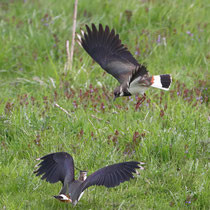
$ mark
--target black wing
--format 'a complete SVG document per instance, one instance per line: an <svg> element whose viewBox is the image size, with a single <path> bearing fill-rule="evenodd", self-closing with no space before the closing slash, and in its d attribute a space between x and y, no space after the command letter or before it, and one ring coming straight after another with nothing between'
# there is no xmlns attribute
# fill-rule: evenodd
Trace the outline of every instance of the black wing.
<svg viewBox="0 0 210 210"><path fill-rule="evenodd" d="M33 172L36 173L36 176L42 175L41 179L46 179L47 182L54 183L61 181L64 185L64 180L67 179L68 179L69 182L74 180L74 164L73 159L71 155L65 152L60 152L56 153L52 153L42 157L37 160L41 160L41 161L38 165L39 168L35 171Z"/></svg>
<svg viewBox="0 0 210 210"><path fill-rule="evenodd" d="M103 27L100 23L98 31L93 23L92 26L92 31L86 24L87 33L82 32L82 37L78 36L80 40L79 42L89 55L105 70L110 74L116 78L120 83L122 83L127 80L134 70L141 65L137 61L123 44L122 45L118 34L115 34L115 32L112 28L111 32L107 25L104 30Z"/></svg>
<svg viewBox="0 0 210 210"><path fill-rule="evenodd" d="M139 166L140 162L132 161L130 162L125 162L112 165L102 168L98 170L89 176L87 178L84 182L83 184L82 191L83 191L87 188L93 185L98 185L98 186L102 185L108 187L114 187L126 181L128 181L132 178L134 178L132 173L136 173L136 169L140 168L143 169L143 167Z"/></svg>

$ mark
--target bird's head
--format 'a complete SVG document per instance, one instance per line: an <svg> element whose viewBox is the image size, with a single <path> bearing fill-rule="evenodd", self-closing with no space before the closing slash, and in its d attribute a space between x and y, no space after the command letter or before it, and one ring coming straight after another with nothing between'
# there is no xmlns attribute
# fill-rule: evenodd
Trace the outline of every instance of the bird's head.
<svg viewBox="0 0 210 210"><path fill-rule="evenodd" d="M69 195L61 194L53 197L55 198L62 202L68 203L72 203L72 200L71 200Z"/></svg>
<svg viewBox="0 0 210 210"><path fill-rule="evenodd" d="M128 90L126 86L125 88L122 84L120 87L119 85L116 89L115 87L114 94L114 100L115 102L116 98L123 96L131 96L132 95Z"/></svg>
<svg viewBox="0 0 210 210"><path fill-rule="evenodd" d="M124 96L124 94L122 86L117 86L119 87L115 88L114 93L114 100L115 102L116 98L123 96Z"/></svg>
<svg viewBox="0 0 210 210"><path fill-rule="evenodd" d="M82 182L86 180L87 176L87 171L81 171L80 169L80 173L79 178L78 180Z"/></svg>

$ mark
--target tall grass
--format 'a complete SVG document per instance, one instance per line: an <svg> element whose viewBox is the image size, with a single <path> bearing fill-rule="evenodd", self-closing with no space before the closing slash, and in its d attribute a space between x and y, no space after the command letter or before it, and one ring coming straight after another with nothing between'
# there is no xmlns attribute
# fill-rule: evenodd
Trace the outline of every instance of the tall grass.
<svg viewBox="0 0 210 210"><path fill-rule="evenodd" d="M0 209L66 209L71 207L57 201L52 196L58 194L60 187L60 183L52 185L34 176L33 172L36 158L51 152L64 151L69 152L74 158L76 167L86 170L90 174L101 167L121 161L138 160L146 162L146 170L133 180L113 189L98 187L89 188L75 209L209 209L209 187L209 113L208 109L209 83L209 26L208 22L209 4L207 0L201 1L183 1L179 0L171 1L139 1L135 0L125 1L120 0L112 1L79 1L78 8L77 33L84 24L99 23L115 28L120 37L140 63L146 63L151 74L170 73L173 77L173 83L170 92L163 92L155 89L147 90L147 100L136 110L137 97L121 98L114 102L112 90L116 87L117 83L110 75L104 73L97 64L92 61L85 51L76 45L72 71L64 76L64 65L66 61L65 41L71 38L73 10L73 1L60 0L24 1L2 0L0 4L0 94L0 175ZM71 117L54 106L54 101L68 111Z"/></svg>

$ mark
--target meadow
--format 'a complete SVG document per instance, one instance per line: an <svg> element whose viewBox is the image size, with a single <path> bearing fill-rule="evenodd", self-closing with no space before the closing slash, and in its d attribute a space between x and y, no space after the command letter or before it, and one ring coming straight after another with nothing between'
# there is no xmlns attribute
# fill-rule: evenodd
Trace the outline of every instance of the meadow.
<svg viewBox="0 0 210 210"><path fill-rule="evenodd" d="M76 167L86 171L90 174L101 167L123 161L138 160L146 163L145 170L134 179L115 188L92 187L87 190L75 209L209 209L210 188L209 157L210 148L209 133L209 95L210 27L209 23L210 3L206 0L176 0L172 1L160 0L103 0L87 0L78 2L77 32L86 24L101 23L115 29L122 41L139 62L146 64L151 75L170 73L174 79L169 92L152 88L146 92L148 98L140 107L135 106L139 97L132 96L128 98L122 97L113 102L113 90L117 85L117 81L101 69L78 44L75 44L72 70L65 71L64 67L67 60L65 42L71 40L72 32L74 0L0 0L0 170L0 209L71 209L71 205L59 202L52 195L57 195L62 183L50 184L33 175L34 166L38 163L35 159L52 152L66 151L74 157ZM68 114L56 106L55 103L66 110Z"/></svg>

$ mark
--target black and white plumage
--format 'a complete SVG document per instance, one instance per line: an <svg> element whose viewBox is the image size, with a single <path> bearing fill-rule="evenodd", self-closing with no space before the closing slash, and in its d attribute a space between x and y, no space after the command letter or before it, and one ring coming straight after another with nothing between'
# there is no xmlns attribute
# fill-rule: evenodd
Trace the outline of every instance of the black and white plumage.
<svg viewBox="0 0 210 210"><path fill-rule="evenodd" d="M75 180L74 175L74 163L73 159L71 155L65 152L59 152L55 153L52 153L37 159L42 161L37 165L38 169L33 173L36 173L36 176L42 175L41 179L45 179L47 182L54 183L61 181L63 185L59 195L53 197L63 202L70 202L75 206L79 200L84 192L87 188L94 185L101 186L101 185L109 188L112 187L118 186L119 184L134 178L133 174L137 173L136 169L145 169L141 166L145 163L135 161L125 162L119 163L102 168L98 170L89 176L87 177L87 171L80 171L80 176L78 180Z"/></svg>
<svg viewBox="0 0 210 210"><path fill-rule="evenodd" d="M120 85L114 91L115 98L121 96L125 96L136 95L140 94L144 95L145 90L150 87L154 87L165 90L169 90L172 80L171 76L167 74L165 75L149 76L148 72L145 66L138 63L138 62L121 42L119 35L115 33L114 29L110 30L107 25L104 30L103 25L99 24L98 30L94 24L92 24L92 29L86 25L86 33L81 29L81 35L77 34L78 38L78 42L85 50L103 69L114 77L119 81Z"/></svg>

